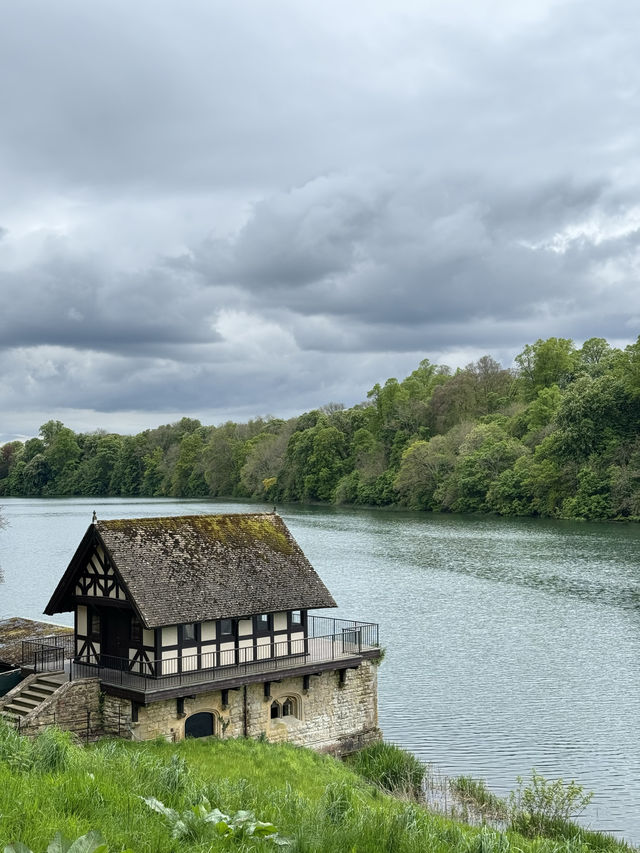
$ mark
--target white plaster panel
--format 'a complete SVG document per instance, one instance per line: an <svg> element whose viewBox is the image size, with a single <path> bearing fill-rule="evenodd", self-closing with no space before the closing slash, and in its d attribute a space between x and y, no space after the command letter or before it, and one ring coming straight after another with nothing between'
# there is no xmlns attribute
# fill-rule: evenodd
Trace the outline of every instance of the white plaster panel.
<svg viewBox="0 0 640 853"><path fill-rule="evenodd" d="M297 632L291 634L291 639L294 640L304 639L304 632Z"/></svg>
<svg viewBox="0 0 640 853"><path fill-rule="evenodd" d="M250 619L243 619L239 620L238 627L238 632L239 636L247 636L253 634L253 621Z"/></svg>
<svg viewBox="0 0 640 853"><path fill-rule="evenodd" d="M146 646L154 646L155 642L155 637L153 629L143 629L143 644Z"/></svg>
<svg viewBox="0 0 640 853"><path fill-rule="evenodd" d="M182 655L182 671L188 671L197 669L198 659L197 655Z"/></svg>
<svg viewBox="0 0 640 853"><path fill-rule="evenodd" d="M222 643L220 646L220 651L230 651L234 650L235 646L236 645L232 642L225 642L227 643Z"/></svg>
<svg viewBox="0 0 640 853"><path fill-rule="evenodd" d="M262 637L258 637L257 640L257 645L260 646L269 645L271 642L271 638L268 636L264 636Z"/></svg>
<svg viewBox="0 0 640 853"><path fill-rule="evenodd" d="M162 628L162 645L165 646L177 645L177 626L170 626Z"/></svg>
<svg viewBox="0 0 640 853"><path fill-rule="evenodd" d="M167 675L176 674L178 670L178 662L177 658L173 657L171 653L163 653L162 660L162 674Z"/></svg>
<svg viewBox="0 0 640 853"><path fill-rule="evenodd" d="M287 627L287 613L275 613L273 619L274 631L286 631Z"/></svg>
<svg viewBox="0 0 640 853"><path fill-rule="evenodd" d="M201 639L203 643L207 641L215 640L216 636L216 625L215 621L206 621L201 624Z"/></svg>
<svg viewBox="0 0 640 853"><path fill-rule="evenodd" d="M206 669L214 667L216 665L215 650L215 646L202 646L201 663L201 668Z"/></svg>
<svg viewBox="0 0 640 853"><path fill-rule="evenodd" d="M77 608L77 630L79 634L83 635L87 635L87 610L86 606L80 605Z"/></svg>

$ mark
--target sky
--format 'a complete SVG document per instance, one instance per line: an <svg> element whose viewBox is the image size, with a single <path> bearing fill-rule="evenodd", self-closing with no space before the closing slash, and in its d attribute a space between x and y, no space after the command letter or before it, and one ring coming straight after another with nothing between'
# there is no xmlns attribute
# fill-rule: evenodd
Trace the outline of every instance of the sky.
<svg viewBox="0 0 640 853"><path fill-rule="evenodd" d="M54 417L77 431L135 432L190 415L210 424L269 415L288 417L333 401L353 405L377 382L406 375L424 358L456 367L489 353L508 367L525 345L553 335L583 341L596 335L624 347L640 333L640 12L633 0L393 0L252 0L91 0L0 0L0 442L37 434L40 424Z"/></svg>

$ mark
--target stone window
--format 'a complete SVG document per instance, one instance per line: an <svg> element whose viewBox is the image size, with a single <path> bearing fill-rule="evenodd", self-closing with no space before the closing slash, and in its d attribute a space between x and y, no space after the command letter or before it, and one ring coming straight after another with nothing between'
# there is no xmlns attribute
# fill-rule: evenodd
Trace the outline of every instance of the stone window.
<svg viewBox="0 0 640 853"><path fill-rule="evenodd" d="M270 707L270 719L289 718L300 718L298 703L298 700L294 697L289 696L278 700L274 700Z"/></svg>

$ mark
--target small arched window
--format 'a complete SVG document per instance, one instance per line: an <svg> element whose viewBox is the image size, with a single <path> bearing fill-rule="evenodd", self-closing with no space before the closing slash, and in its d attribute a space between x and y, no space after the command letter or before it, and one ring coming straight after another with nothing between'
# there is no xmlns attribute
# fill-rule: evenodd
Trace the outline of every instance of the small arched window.
<svg viewBox="0 0 640 853"><path fill-rule="evenodd" d="M274 700L270 707L270 718L273 720L281 718L296 718L300 719L300 711L298 699L293 696L284 697L279 700Z"/></svg>

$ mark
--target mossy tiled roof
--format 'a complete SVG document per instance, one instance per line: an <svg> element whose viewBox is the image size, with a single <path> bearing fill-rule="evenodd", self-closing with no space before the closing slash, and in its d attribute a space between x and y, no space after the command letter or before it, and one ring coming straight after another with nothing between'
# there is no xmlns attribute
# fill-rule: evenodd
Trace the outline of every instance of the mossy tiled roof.
<svg viewBox="0 0 640 853"><path fill-rule="evenodd" d="M257 613L336 606L335 601L312 567L279 515L274 514L247 514L207 515L99 521L92 525L94 537L104 545L124 583L131 601L148 627L244 616ZM66 577L71 582L82 562L80 547L47 608L68 610L71 588L62 589Z"/></svg>

